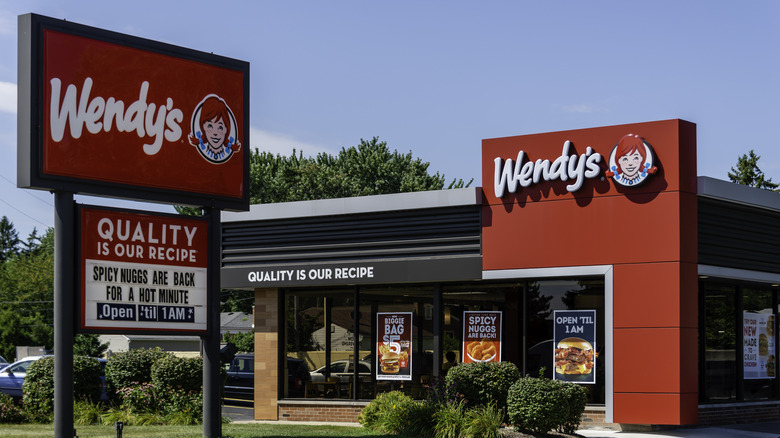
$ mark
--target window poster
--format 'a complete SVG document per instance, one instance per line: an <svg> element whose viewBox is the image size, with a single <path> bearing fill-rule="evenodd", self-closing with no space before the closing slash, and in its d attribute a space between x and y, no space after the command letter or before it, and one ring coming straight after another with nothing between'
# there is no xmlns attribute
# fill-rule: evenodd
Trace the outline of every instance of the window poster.
<svg viewBox="0 0 780 438"><path fill-rule="evenodd" d="M744 379L755 379L776 378L776 373L775 320L774 315L770 314L744 312L743 317L743 367Z"/></svg>
<svg viewBox="0 0 780 438"><path fill-rule="evenodd" d="M565 311L554 311L554 359L555 369L553 374L555 380L559 380L587 384L596 383L596 337L596 310L567 310Z"/></svg>
<svg viewBox="0 0 780 438"><path fill-rule="evenodd" d="M502 311L464 311L463 338L463 346L462 363L483 362L501 362L502 322Z"/></svg>
<svg viewBox="0 0 780 438"><path fill-rule="evenodd" d="M396 313L377 313L377 341L376 380L412 380L412 312L398 312Z"/></svg>

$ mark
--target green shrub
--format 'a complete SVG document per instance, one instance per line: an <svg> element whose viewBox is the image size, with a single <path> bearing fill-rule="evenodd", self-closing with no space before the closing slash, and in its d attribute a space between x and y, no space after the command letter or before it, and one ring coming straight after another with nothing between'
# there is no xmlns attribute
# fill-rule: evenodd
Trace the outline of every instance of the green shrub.
<svg viewBox="0 0 780 438"><path fill-rule="evenodd" d="M203 379L203 361L201 357L185 358L169 355L157 359L151 366L151 381L159 391L171 391L182 390L186 392L193 392L201 390Z"/></svg>
<svg viewBox="0 0 780 438"><path fill-rule="evenodd" d="M131 383L131 385L117 390L116 393L120 399L122 408L133 414L152 413L158 411L158 406L155 388L152 383L147 383L135 384Z"/></svg>
<svg viewBox="0 0 780 438"><path fill-rule="evenodd" d="M501 411L505 410L508 389L522 376L514 363L506 362L487 362L485 363L475 363L461 364L450 369L447 374L445 380L447 388L447 393L450 400L456 400L459 396L463 397L468 408L493 404Z"/></svg>
<svg viewBox="0 0 780 438"><path fill-rule="evenodd" d="M158 403L161 407L161 411L166 417L166 424L191 425L200 423L202 418L203 408L203 400L202 391L193 391L175 390L162 394L158 394Z"/></svg>
<svg viewBox="0 0 780 438"><path fill-rule="evenodd" d="M435 413L433 418L434 422L434 430L436 438L457 438L462 437L466 427L466 404L463 400L456 402L451 402L440 404L438 409Z"/></svg>
<svg viewBox="0 0 780 438"><path fill-rule="evenodd" d="M74 405L74 424L79 425L93 425L102 424L102 418L106 411L105 405L101 403L87 400L77 400Z"/></svg>
<svg viewBox="0 0 780 438"><path fill-rule="evenodd" d="M27 418L23 410L12 397L6 394L0 393L0 423L22 423L27 421Z"/></svg>
<svg viewBox="0 0 780 438"><path fill-rule="evenodd" d="M44 422L48 421L53 413L54 387L54 356L47 356L33 362L27 370L22 389L25 408L30 415L32 420ZM75 400L86 400L94 402L99 399L101 391L100 372L101 366L97 358L74 356L73 361L73 392Z"/></svg>
<svg viewBox="0 0 780 438"><path fill-rule="evenodd" d="M410 397L405 395L399 391L392 391L379 395L366 406L358 417L359 423L369 429L377 432L393 434L406 434L410 432L413 426L411 420L417 411L417 403Z"/></svg>
<svg viewBox="0 0 780 438"><path fill-rule="evenodd" d="M466 412L465 421L465 425L463 429L464 435L468 437L481 438L499 438L502 436L499 430L503 422L505 416L504 412L496 407L494 403L489 405L476 407Z"/></svg>
<svg viewBox="0 0 780 438"><path fill-rule="evenodd" d="M509 422L522 432L542 434L555 430L565 433L573 433L577 428L586 403L586 396L584 388L575 384L541 378L526 377L518 381L509 389L507 401Z"/></svg>
<svg viewBox="0 0 780 438"><path fill-rule="evenodd" d="M161 358L172 356L171 353L156 349L135 349L124 352L116 353L109 358L105 370L105 375L108 394L114 401L117 397L116 391L120 389L151 382L151 369L154 362Z"/></svg>

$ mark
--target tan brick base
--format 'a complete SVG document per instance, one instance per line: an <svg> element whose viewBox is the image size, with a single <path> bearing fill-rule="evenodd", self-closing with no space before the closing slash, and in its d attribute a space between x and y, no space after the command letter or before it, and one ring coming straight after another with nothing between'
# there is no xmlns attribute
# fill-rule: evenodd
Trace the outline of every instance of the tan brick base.
<svg viewBox="0 0 780 438"><path fill-rule="evenodd" d="M279 420L284 421L310 421L333 422L358 422L358 415L369 402L331 402L327 401L319 402L301 402L289 401L291 402L280 401L278 406L279 408Z"/></svg>

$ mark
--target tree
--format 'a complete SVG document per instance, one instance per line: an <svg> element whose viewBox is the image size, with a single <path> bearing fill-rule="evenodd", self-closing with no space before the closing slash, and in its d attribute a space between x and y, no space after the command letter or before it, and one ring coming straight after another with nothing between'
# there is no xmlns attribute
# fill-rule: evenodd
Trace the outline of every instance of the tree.
<svg viewBox="0 0 780 438"><path fill-rule="evenodd" d="M772 182L771 178L766 178L758 166L758 160L761 158L751 149L749 153L738 157L736 170L733 166L730 173L728 171L728 176L731 181L735 183L768 190L776 191L780 185Z"/></svg>
<svg viewBox="0 0 780 438"><path fill-rule="evenodd" d="M303 157L302 153L294 153L288 157L255 150L250 157L250 202L254 204L348 197L444 189L445 178L437 172L432 175L428 173L429 163L413 158L411 152L403 154L396 151L390 152L387 144L375 137L371 141L361 140L358 146L341 149L337 156L323 153L311 158ZM464 187L470 185L455 179L448 188Z"/></svg>
<svg viewBox="0 0 780 438"><path fill-rule="evenodd" d="M5 260L0 265L0 353L7 358L14 356L16 345L39 345L51 347L53 343L53 276L54 232L50 228L42 237L38 238L35 231L28 240L29 245L24 251Z"/></svg>
<svg viewBox="0 0 780 438"><path fill-rule="evenodd" d="M314 157L304 157L302 152L294 151L289 157L256 150L250 153L250 204L258 204L336 198L444 189L445 177L438 172L432 175L427 172L430 164L413 157L411 152L403 154L396 151L390 152L386 142L374 137L371 141L361 140L359 145L342 149L337 156L321 153ZM199 208L176 206L176 210L181 214L200 215L203 211ZM459 179L448 184L447 189L468 187L474 179L467 183Z"/></svg>
<svg viewBox="0 0 780 438"><path fill-rule="evenodd" d="M77 334L74 338L73 354L76 356L97 357L98 358L102 357L109 348L109 344L100 342L98 335L94 334Z"/></svg>
<svg viewBox="0 0 780 438"><path fill-rule="evenodd" d="M18 236L18 233L15 229L13 224L5 215L0 220L0 263L4 262L19 253L19 246L21 242Z"/></svg>

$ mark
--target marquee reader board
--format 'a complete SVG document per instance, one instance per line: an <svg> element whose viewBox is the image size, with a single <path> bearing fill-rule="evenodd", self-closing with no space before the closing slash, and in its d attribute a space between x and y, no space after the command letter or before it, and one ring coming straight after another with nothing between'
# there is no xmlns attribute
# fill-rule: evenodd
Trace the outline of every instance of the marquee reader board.
<svg viewBox="0 0 780 438"><path fill-rule="evenodd" d="M80 277L81 291L79 329L84 332L117 333L179 334L186 332L199 335L207 331L208 221L200 218L81 206L78 210L80 230Z"/></svg>
<svg viewBox="0 0 780 438"><path fill-rule="evenodd" d="M18 187L50 190L243 211L249 209L248 177L249 151L249 66L247 62L34 14L25 14L19 18L18 169Z"/></svg>

